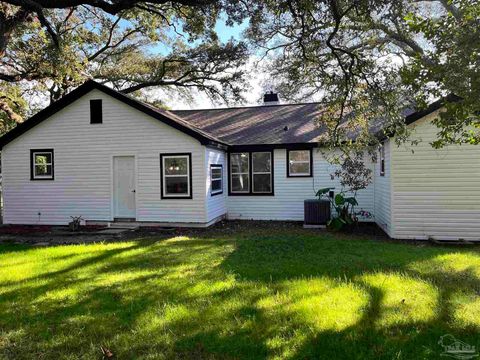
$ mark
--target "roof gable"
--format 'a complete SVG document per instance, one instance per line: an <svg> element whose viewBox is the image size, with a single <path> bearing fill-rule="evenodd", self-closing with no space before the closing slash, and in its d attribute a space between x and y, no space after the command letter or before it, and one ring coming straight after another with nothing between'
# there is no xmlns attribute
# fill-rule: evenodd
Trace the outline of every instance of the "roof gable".
<svg viewBox="0 0 480 360"><path fill-rule="evenodd" d="M4 135L0 139L0 148L2 148L7 144L50 117L92 90L96 89L136 109L176 129L196 139L203 145L227 145L226 143L207 133L175 115L167 111L157 109L116 91L106 86L100 84L92 80L88 81L49 106L39 112Z"/></svg>

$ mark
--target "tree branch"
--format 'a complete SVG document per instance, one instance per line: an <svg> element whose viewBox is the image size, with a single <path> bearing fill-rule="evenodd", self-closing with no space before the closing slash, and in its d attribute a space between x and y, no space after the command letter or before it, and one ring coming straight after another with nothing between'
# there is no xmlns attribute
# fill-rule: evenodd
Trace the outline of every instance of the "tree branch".
<svg viewBox="0 0 480 360"><path fill-rule="evenodd" d="M7 16L5 12L0 12L0 58L4 56L6 48L11 36L13 30L20 24L29 19L30 15L30 11L25 9L21 8L15 14L11 16Z"/></svg>
<svg viewBox="0 0 480 360"><path fill-rule="evenodd" d="M2 111L6 114L8 118L16 122L16 123L20 123L23 122L23 118L19 115L9 106L8 101L7 103L8 98L4 96L0 96L0 111Z"/></svg>
<svg viewBox="0 0 480 360"><path fill-rule="evenodd" d="M115 15L124 10L130 9L136 6L137 3L162 4L170 3L172 1L166 0L149 0L145 1L139 0L118 0L111 2L100 0L37 0L33 1L29 0L5 0L4 2L31 10L36 11L33 7L49 9L58 8L56 9L74 7L82 5L87 5L99 8L110 14ZM175 2L185 6L194 6L198 7L213 4L214 0L175 0Z"/></svg>

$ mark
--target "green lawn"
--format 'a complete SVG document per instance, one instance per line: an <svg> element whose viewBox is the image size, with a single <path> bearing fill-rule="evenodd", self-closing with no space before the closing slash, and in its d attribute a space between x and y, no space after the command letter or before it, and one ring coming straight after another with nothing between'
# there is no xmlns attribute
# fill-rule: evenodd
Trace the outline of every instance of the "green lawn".
<svg viewBox="0 0 480 360"><path fill-rule="evenodd" d="M442 350L437 340L447 333L480 349L480 249L422 246L318 234L302 229L270 228L222 233L213 230L197 236L160 239L140 239L128 242L43 248L0 245L0 359L101 359L100 345L109 348L118 359L210 358L303 358L330 359L348 358L367 359L439 359Z"/></svg>

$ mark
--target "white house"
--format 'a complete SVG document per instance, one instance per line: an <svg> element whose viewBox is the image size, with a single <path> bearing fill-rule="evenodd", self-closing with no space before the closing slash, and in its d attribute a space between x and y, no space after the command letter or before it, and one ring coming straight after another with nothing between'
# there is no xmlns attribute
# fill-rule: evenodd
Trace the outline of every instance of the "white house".
<svg viewBox="0 0 480 360"><path fill-rule="evenodd" d="M329 176L334 170L316 147L324 129L314 125L318 104L275 105L222 109L176 111L159 110L92 81L83 85L1 137L4 205L4 224L67 224L72 216L81 216L89 225L127 219L152 225L207 226L221 219L303 220L303 200L314 197L316 189L333 186L340 191L340 185ZM360 207L374 215L372 219L393 238L410 239L453 239L480 240L480 146L452 146L436 151L429 144L437 132L430 121L441 108L441 103L435 103L426 110L408 115L406 120L414 129L414 135L422 140L412 153L410 148L397 147L392 139L386 139L382 158L376 163L369 163L375 174L373 183L358 195Z"/></svg>

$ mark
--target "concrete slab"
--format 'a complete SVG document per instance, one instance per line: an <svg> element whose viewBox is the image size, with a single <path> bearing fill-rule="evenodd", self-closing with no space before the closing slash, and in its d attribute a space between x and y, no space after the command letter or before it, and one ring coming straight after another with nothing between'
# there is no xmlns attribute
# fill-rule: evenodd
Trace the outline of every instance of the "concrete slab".
<svg viewBox="0 0 480 360"><path fill-rule="evenodd" d="M305 224L304 223L303 228L310 229L326 229L326 225L313 225Z"/></svg>
<svg viewBox="0 0 480 360"><path fill-rule="evenodd" d="M120 229L135 230L139 228L139 225L135 223L127 223L129 222L124 223L118 222L113 222L115 223L110 223L108 226L108 228L116 229Z"/></svg>
<svg viewBox="0 0 480 360"><path fill-rule="evenodd" d="M107 234L114 235L123 233L132 230L128 228L108 228L110 229L101 230L96 233L99 234Z"/></svg>

